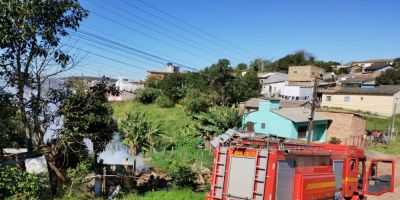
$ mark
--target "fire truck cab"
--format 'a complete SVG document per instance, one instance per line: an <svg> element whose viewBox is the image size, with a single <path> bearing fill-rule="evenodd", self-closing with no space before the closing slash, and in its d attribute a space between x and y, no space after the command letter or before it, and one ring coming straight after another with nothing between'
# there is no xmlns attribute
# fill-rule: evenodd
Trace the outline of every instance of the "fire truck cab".
<svg viewBox="0 0 400 200"><path fill-rule="evenodd" d="M241 141L219 146L214 149L214 160L212 173L211 188L205 200L233 200L244 199L267 200L282 200L331 199L366 199L366 195L380 195L384 193L394 191L394 177L395 161L388 159L375 159L367 161L364 151L354 146L327 144L315 144L262 141L258 140L241 140ZM366 163L370 163L368 169Z"/></svg>

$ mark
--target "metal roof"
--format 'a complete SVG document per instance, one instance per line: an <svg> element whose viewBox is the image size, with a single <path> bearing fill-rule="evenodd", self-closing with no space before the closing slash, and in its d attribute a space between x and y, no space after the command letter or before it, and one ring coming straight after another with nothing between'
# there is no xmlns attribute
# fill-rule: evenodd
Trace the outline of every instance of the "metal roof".
<svg viewBox="0 0 400 200"><path fill-rule="evenodd" d="M288 81L288 74L280 73L278 72L268 76L264 82L263 80L263 84L268 84L280 82Z"/></svg>
<svg viewBox="0 0 400 200"><path fill-rule="evenodd" d="M273 112L292 121L296 123L307 122L311 111L308 109L304 107L298 107L296 108L283 108L275 110L270 110ZM331 119L317 112L315 112L314 115L314 121L322 121L331 120Z"/></svg>
<svg viewBox="0 0 400 200"><path fill-rule="evenodd" d="M393 59L370 59L372 60L358 61L352 62L355 63L365 63L380 62L392 62L395 60Z"/></svg>
<svg viewBox="0 0 400 200"><path fill-rule="evenodd" d="M400 85L380 85L380 86L373 88L360 88L344 87L338 90L333 92L329 92L329 93L340 94L357 94L374 95L378 95L391 96L399 92L400 92Z"/></svg>
<svg viewBox="0 0 400 200"><path fill-rule="evenodd" d="M393 66L389 64L383 64L385 65L380 65L372 66L365 68L364 71L371 72L383 69L387 67L391 67L392 68Z"/></svg>

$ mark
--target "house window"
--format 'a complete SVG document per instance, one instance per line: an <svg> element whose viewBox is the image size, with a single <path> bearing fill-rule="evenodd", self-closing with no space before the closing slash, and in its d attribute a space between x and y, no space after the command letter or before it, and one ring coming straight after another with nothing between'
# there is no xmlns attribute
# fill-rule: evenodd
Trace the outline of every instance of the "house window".
<svg viewBox="0 0 400 200"><path fill-rule="evenodd" d="M261 128L264 129L265 129L265 123L261 123Z"/></svg>
<svg viewBox="0 0 400 200"><path fill-rule="evenodd" d="M344 102L349 102L350 98L349 96L345 96L344 98Z"/></svg>
<svg viewBox="0 0 400 200"><path fill-rule="evenodd" d="M306 138L307 136L307 126L300 126L302 127L298 127L298 137L299 139Z"/></svg>
<svg viewBox="0 0 400 200"><path fill-rule="evenodd" d="M331 96L326 96L326 101L331 101Z"/></svg>
<svg viewBox="0 0 400 200"><path fill-rule="evenodd" d="M297 71L293 71L293 73L297 73Z"/></svg>
<svg viewBox="0 0 400 200"><path fill-rule="evenodd" d="M360 97L360 100L363 101L364 99L364 97Z"/></svg>

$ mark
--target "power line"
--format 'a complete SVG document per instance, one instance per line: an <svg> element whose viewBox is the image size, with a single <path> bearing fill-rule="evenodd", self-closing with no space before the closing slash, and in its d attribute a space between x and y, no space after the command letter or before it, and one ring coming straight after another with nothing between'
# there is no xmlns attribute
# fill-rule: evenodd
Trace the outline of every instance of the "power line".
<svg viewBox="0 0 400 200"><path fill-rule="evenodd" d="M195 68L189 67L178 63L168 59L149 53L126 45L109 39L99 36L95 34L84 31L80 31L79 33L95 38L101 41L105 41L112 44L117 46L123 48L139 53L143 55L151 57L166 62L174 63L181 66L191 70L196 70Z"/></svg>
<svg viewBox="0 0 400 200"><path fill-rule="evenodd" d="M183 35L170 30L170 29L164 27L145 18L135 14L123 8L115 6L115 5L108 3L111 6L139 19L160 29L167 32L172 34L180 38L182 38L188 41L197 45L199 45L197 46L194 46L191 44L186 43L186 42L176 38L174 38L167 36L168 37L176 40L189 46L198 50L206 52L212 55L218 57L216 58L227 57L225 56L221 56L214 53L215 52L219 52L217 53L223 54L225 54L217 50L210 48L210 47L203 44ZM157 33L164 34L151 28L135 20L132 20L136 23L144 27L157 32ZM98 5L100 7L111 12L111 11L107 9L102 6ZM234 58L230 58L237 61L239 61ZM201 46L202 48L201 50L200 48L198 46Z"/></svg>
<svg viewBox="0 0 400 200"><path fill-rule="evenodd" d="M86 25L79 30L81 30L88 29L89 31L96 32L100 34L103 34L118 41L124 42L124 44L128 44L131 46L141 46L140 48L144 49L148 52L153 52L153 54L159 55L161 58L161 55L166 57L170 57L168 56L166 56L164 52L158 52L152 49L149 49L145 47L143 47L143 44L142 44L121 38L115 36L115 33L111 33L105 30L93 25L85 24ZM179 63L179 61L175 61L177 62L172 62L175 63ZM175 59L169 59L172 60L177 60ZM190 66L188 65L184 64L187 66ZM156 52L158 53L155 53Z"/></svg>
<svg viewBox="0 0 400 200"><path fill-rule="evenodd" d="M143 32L126 25L119 22L96 12L92 11L91 13L92 13L98 16L114 23L119 24L119 25L136 32L140 34L155 40L170 46L187 53L196 57L200 58L204 60L211 61L211 62L213 61L209 59L199 55L187 50L175 45L160 39Z"/></svg>
<svg viewBox="0 0 400 200"><path fill-rule="evenodd" d="M72 35L79 38L79 39L83 39L90 42L95 43L102 46L109 48L113 50L108 50L98 46L94 46L97 48L102 49L109 52L114 52L115 54L115 50L117 50L123 53L128 54L126 51L118 46L111 44L104 43L100 40L101 41L98 41L85 35L74 34L70 34ZM151 59L144 56L140 54L135 55L140 58L160 64L164 65L165 63L166 62L162 62ZM150 66L153 64L146 63L148 62L138 61L147 65L151 65ZM134 59L132 58L130 58L137 61L139 60ZM117 54L121 55L118 53L117 53ZM83 43L85 43L84 41ZM131 55L130 53L129 55Z"/></svg>
<svg viewBox="0 0 400 200"><path fill-rule="evenodd" d="M254 56L258 57L260 57L255 54L236 45L226 41L220 38L197 27L176 17L148 3L143 1L144 0L138 0L138 1L147 6L173 19L194 29L215 39L231 46L242 51L243 52L245 52L250 55Z"/></svg>
<svg viewBox="0 0 400 200"><path fill-rule="evenodd" d="M240 55L247 58L251 59L253 58L249 57L242 52L235 49L224 47L226 46L221 46L221 43L218 43L203 36L194 32L184 28L163 18L152 13L144 9L134 5L131 3L124 0L121 1L124 2L124 3L143 12L168 24L175 27L176 28L186 32L199 38L211 44L221 48L221 47L238 55Z"/></svg>

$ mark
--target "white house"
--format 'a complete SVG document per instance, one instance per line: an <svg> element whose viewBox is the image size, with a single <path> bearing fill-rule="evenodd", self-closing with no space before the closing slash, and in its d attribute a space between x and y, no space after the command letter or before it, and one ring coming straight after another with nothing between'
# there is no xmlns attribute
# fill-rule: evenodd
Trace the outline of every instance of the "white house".
<svg viewBox="0 0 400 200"><path fill-rule="evenodd" d="M280 97L285 99L288 100L308 100L312 97L313 89L313 85L304 84L302 85L285 85L282 89L280 96Z"/></svg>
<svg viewBox="0 0 400 200"><path fill-rule="evenodd" d="M138 81L129 81L127 78L123 77L119 77L115 84L117 89L119 89L121 91L130 92L134 92L135 90L143 88L143 83L141 83Z"/></svg>
<svg viewBox="0 0 400 200"><path fill-rule="evenodd" d="M272 73L266 73L260 74L258 75L262 86L261 94L265 96L270 96L270 97L274 96L278 96L281 94L282 90L288 83L288 74L287 74L276 72Z"/></svg>

